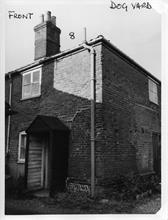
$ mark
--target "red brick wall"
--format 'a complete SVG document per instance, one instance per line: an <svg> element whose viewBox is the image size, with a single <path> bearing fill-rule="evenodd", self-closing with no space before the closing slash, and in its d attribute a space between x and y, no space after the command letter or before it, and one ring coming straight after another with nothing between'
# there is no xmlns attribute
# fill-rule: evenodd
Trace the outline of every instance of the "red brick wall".
<svg viewBox="0 0 168 220"><path fill-rule="evenodd" d="M88 51L89 50L83 50L83 51L75 53L71 55L65 56L59 59L55 62L54 77L54 88L59 91L66 93L75 95L75 96L87 99L91 100L90 99L90 55ZM97 95L96 93L97 102L102 102L102 75L101 54L101 45L99 45L95 47L96 53L96 77L97 81L96 83Z"/></svg>
<svg viewBox="0 0 168 220"><path fill-rule="evenodd" d="M95 46L96 52L96 177L98 184L116 174L125 174L131 172L145 172L153 170L152 149L152 131L160 133L160 111L158 106L149 102L148 95L148 81L147 77L129 63L123 60L111 50L100 44ZM89 183L90 175L90 53L86 50L82 50L69 55L65 56L54 61L46 63L42 66L42 85L40 97L26 100L21 100L21 76L17 75L13 79L12 108L19 113L12 115L11 121L10 148L10 166L14 175L17 176L24 173L23 166L17 164L18 140L19 132L25 130L35 118L37 114L53 116L60 118L71 129L69 152L69 163L68 177ZM159 93L159 104L160 102L160 88L158 85Z"/></svg>
<svg viewBox="0 0 168 220"><path fill-rule="evenodd" d="M10 150L10 165L12 174L16 177L24 173L24 165L18 164L17 165L19 132L27 129L30 124L38 114L58 117L66 124L70 127L71 131L70 138L70 143L69 150L70 148L69 163L69 176L75 178L78 173L78 179L86 179L90 178L90 134L90 59L90 55L87 50L83 50L52 62L45 63L42 67L42 75L41 96L39 97L25 100L21 100L22 83L20 74L13 77L12 107L18 113L14 115L13 114L11 119ZM97 56L96 64L97 76L97 80L96 87L98 88L97 93L97 99L100 103L97 108L97 115L101 109L101 90L102 86L101 77L101 46L96 46ZM97 129L100 130L100 118L97 122ZM80 153L80 160L78 156L79 152L78 147L82 149ZM100 131L99 133L99 140L100 138ZM78 172L76 171L78 166Z"/></svg>
<svg viewBox="0 0 168 220"><path fill-rule="evenodd" d="M131 172L145 172L153 170L152 147L152 132L155 131L160 133L160 110L158 106L150 102L148 96L148 77L146 76L130 64L117 55L110 49L104 46L103 47L103 87L103 110L104 120L105 144L103 147L104 165L104 178L109 178L114 174L125 174ZM158 86L159 94L159 104L160 106L160 85ZM142 134L142 130L145 132Z"/></svg>

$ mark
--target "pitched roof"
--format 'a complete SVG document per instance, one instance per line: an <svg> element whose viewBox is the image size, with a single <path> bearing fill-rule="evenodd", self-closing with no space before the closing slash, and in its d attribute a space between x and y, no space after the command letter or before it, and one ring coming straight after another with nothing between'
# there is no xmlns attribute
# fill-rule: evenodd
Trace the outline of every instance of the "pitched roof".
<svg viewBox="0 0 168 220"><path fill-rule="evenodd" d="M150 77L159 83L161 83L162 82L146 70L131 58L124 53L115 46L108 40L106 39L101 35L100 35L96 38L92 39L86 43L89 45L94 45L101 42L102 43L112 49L114 53L121 57L123 59L130 64L136 68L142 73ZM34 62L23 67L17 69L13 71L9 72L5 74L6 77L10 75L16 74L26 70L44 63L51 60L59 58L77 51L84 49L83 44L80 44L72 49L66 50L57 54L53 55L49 57L42 58Z"/></svg>
<svg viewBox="0 0 168 220"><path fill-rule="evenodd" d="M29 126L26 131L27 133L42 132L54 130L61 131L69 131L68 127L61 121L56 117L50 116L38 115Z"/></svg>

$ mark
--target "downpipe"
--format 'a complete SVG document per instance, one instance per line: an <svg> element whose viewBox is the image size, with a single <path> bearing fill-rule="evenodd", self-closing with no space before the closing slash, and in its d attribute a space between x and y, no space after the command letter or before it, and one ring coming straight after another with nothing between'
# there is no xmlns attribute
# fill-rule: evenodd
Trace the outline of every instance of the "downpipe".
<svg viewBox="0 0 168 220"><path fill-rule="evenodd" d="M6 155L8 155L9 151L9 145L10 131L11 120L11 116L9 112L8 118L7 131L7 135L6 139L7 137L6 144ZM11 74L9 74L9 97L8 102L10 107L11 107L12 97L12 81Z"/></svg>
<svg viewBox="0 0 168 220"><path fill-rule="evenodd" d="M83 46L85 48L89 51L90 55L90 68L91 92L91 127L90 139L91 141L91 197L93 198L95 194L95 103L96 99L95 84L96 81L95 76L95 57L96 53L93 47L88 45L86 41L84 41Z"/></svg>

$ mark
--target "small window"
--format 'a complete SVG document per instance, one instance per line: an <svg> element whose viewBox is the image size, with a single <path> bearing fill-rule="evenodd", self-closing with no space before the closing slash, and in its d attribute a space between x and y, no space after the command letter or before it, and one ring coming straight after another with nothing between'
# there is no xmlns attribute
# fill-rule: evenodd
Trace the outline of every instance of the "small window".
<svg viewBox="0 0 168 220"><path fill-rule="evenodd" d="M149 100L154 103L157 104L158 104L158 94L157 85L153 80L149 79L148 81L149 91Z"/></svg>
<svg viewBox="0 0 168 220"><path fill-rule="evenodd" d="M26 146L26 134L23 130L23 132L20 132L19 135L19 139L18 154L18 162L25 162L25 158Z"/></svg>
<svg viewBox="0 0 168 220"><path fill-rule="evenodd" d="M30 98L38 96L41 94L41 69L37 69L29 72L24 73L22 76L23 77L22 80L22 99Z"/></svg>

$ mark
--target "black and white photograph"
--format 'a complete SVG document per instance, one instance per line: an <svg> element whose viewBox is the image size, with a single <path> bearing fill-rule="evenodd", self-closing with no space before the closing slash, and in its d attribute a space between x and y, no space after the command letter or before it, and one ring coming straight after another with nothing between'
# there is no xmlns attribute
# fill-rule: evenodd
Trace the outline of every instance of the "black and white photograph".
<svg viewBox="0 0 168 220"><path fill-rule="evenodd" d="M130 214L136 215L149 214L156 216L160 219L168 219L161 217L162 200L163 166L162 156L164 155L162 147L161 93L162 89L161 75L162 69L162 14L168 7L166 1L105 0L39 1L10 1L4 1L3 9L4 27L4 57L4 74L2 72L4 83L4 140L2 144L4 161L4 216L11 216L22 215L26 216L71 215L93 215L108 216Z"/></svg>

